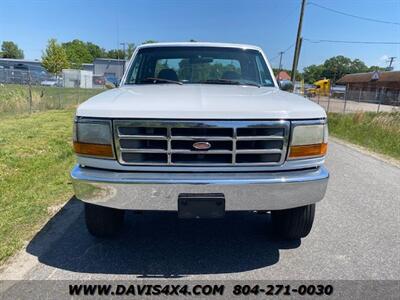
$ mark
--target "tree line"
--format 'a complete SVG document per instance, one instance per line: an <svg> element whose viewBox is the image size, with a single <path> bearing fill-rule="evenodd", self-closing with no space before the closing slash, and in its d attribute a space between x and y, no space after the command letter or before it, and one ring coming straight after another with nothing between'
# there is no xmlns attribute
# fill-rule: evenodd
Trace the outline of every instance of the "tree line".
<svg viewBox="0 0 400 300"><path fill-rule="evenodd" d="M84 42L75 38L74 40L67 42L59 44L66 52L67 57L70 63L73 64L80 65L84 63L92 63L95 58L101 58L122 59L131 56L135 48L135 43L127 43L125 52L121 49L113 49L107 50L100 46L91 42ZM5 58L22 59L24 58L24 54L23 50L19 48L17 44L11 41L3 41L1 46L0 57ZM48 43L47 47L54 42L58 42L51 38ZM145 42L153 42L151 39Z"/></svg>
<svg viewBox="0 0 400 300"><path fill-rule="evenodd" d="M359 59L350 60L350 58L340 55L328 59L322 64L318 65L314 64L304 68L303 73L303 78L306 83L312 83L323 78L329 79L333 82L335 82L342 77L347 74L360 73L376 71L383 71L386 69L378 66L372 66L368 67L364 62Z"/></svg>
<svg viewBox="0 0 400 300"><path fill-rule="evenodd" d="M50 39L42 55L42 64L50 73L57 74L66 68L71 68L80 69L84 63L93 63L95 58L127 59L132 55L135 49L135 43L126 43L126 49L113 49L107 50L92 42L86 42L76 39L63 43L58 43L56 39ZM17 44L11 41L3 41L1 47L0 58L24 59L24 54L23 50L19 48ZM146 43L156 42L152 40L150 40L143 42Z"/></svg>
<svg viewBox="0 0 400 300"><path fill-rule="evenodd" d="M359 59L353 59L340 55L339 56L335 56L325 60L324 63L317 65L313 64L304 68L302 72L296 72L296 80L299 81L304 80L305 83L309 83L311 84L321 79L329 79L333 82L335 82L347 74L360 73L378 71L384 71L387 69L382 67L376 66L372 66L368 67L364 62ZM285 71L291 78L291 71L284 69L280 70L275 68L273 70L276 76L280 71Z"/></svg>
<svg viewBox="0 0 400 300"><path fill-rule="evenodd" d="M113 49L107 50L100 46L91 42L86 42L76 39L63 43L58 43L56 39L50 39L45 50L43 51L42 60L42 64L50 73L57 74L61 73L62 69L69 68L73 68L80 69L84 63L93 63L95 58L129 59L135 50L135 44L131 43L126 44L125 51L121 49ZM312 83L323 78L330 79L335 82L346 74L376 71L377 70L382 71L386 69L378 66L372 66L368 67L364 62L359 59L351 59L342 55L329 58L323 63L318 65L314 64L304 68L303 72L296 72L296 80L303 80L307 83ZM25 57L23 51L13 41L3 41L1 46L0 57L21 59ZM153 40L147 40L142 44L157 42ZM277 75L279 69L273 69L274 73ZM287 72L290 77L291 72L288 70L281 70Z"/></svg>

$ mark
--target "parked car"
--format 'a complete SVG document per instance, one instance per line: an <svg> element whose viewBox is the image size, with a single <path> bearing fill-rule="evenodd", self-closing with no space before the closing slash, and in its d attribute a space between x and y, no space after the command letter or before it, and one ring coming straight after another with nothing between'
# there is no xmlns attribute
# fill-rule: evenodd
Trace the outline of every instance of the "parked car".
<svg viewBox="0 0 400 300"><path fill-rule="evenodd" d="M179 218L220 218L228 211L258 211L271 213L272 225L279 236L289 239L297 239L307 236L312 227L316 203L324 198L329 176L324 164L328 141L327 116L320 106L300 96L281 90L272 74L272 70L262 50L256 46L229 44L191 43L162 43L141 45L135 51L119 88L111 89L93 97L79 106L76 113L73 141L78 163L71 172L76 197L85 203L86 226L91 234L102 237L115 234L122 225L125 210L145 210L176 211Z"/></svg>
<svg viewBox="0 0 400 300"><path fill-rule="evenodd" d="M41 81L40 85L41 84L43 86L60 87L63 85L63 81L62 78L48 78L48 79Z"/></svg>
<svg viewBox="0 0 400 300"><path fill-rule="evenodd" d="M104 76L95 75L94 77L93 75L93 85L99 85L104 86L106 82L106 80Z"/></svg>

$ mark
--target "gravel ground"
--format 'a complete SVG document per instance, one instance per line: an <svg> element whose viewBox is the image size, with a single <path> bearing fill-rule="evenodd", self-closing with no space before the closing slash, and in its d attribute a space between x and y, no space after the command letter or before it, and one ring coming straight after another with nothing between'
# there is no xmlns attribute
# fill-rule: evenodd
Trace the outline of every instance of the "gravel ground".
<svg viewBox="0 0 400 300"><path fill-rule="evenodd" d="M343 113L345 109L346 113L353 112L357 112L361 111L366 112L389 112L400 111L400 103L396 104L398 106L388 105L381 105L374 103L362 102L347 100L346 107L344 99L335 99L322 96L320 98L314 97L309 99L317 103L321 106L327 111L337 113Z"/></svg>
<svg viewBox="0 0 400 300"><path fill-rule="evenodd" d="M151 213L139 214L129 213L123 233L115 240L101 241L90 236L85 229L82 203L72 198L61 210L11 262L0 271L0 279L124 279L147 278L224 279L318 279L400 279L400 168L341 143L331 142L327 162L331 175L326 197L317 206L315 223L312 231L306 239L289 242L273 239L270 230L270 219L268 214L232 213L223 219L210 221L178 220L173 213Z"/></svg>

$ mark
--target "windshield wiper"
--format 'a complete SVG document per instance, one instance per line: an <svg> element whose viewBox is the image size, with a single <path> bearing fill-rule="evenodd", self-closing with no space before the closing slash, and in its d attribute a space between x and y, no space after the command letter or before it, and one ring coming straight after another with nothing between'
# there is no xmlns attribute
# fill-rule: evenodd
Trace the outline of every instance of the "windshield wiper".
<svg viewBox="0 0 400 300"><path fill-rule="evenodd" d="M171 80L162 78L152 77L148 77L146 78L142 80L141 79L141 83L148 82L158 83L156 82L174 83L177 84L182 85L183 83L179 81Z"/></svg>
<svg viewBox="0 0 400 300"><path fill-rule="evenodd" d="M220 79L207 79L209 80L201 81L201 83L210 84L223 84L242 85L246 85L251 86L262 87L258 84L253 82L245 82L238 80Z"/></svg>
<svg viewBox="0 0 400 300"><path fill-rule="evenodd" d="M206 79L208 80L201 81L201 83L212 84L230 84L239 85L240 83L240 82L236 80L222 79Z"/></svg>
<svg viewBox="0 0 400 300"><path fill-rule="evenodd" d="M261 86L261 85L254 82L241 82L242 85L254 86L260 88Z"/></svg>

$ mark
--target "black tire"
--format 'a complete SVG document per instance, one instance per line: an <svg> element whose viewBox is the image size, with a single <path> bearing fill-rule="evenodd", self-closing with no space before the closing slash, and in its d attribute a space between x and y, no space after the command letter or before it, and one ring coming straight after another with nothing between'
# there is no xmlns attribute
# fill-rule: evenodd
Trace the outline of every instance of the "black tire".
<svg viewBox="0 0 400 300"><path fill-rule="evenodd" d="M281 237L287 239L297 239L302 238L307 236L311 230L313 224L315 212L315 204L289 209L272 211L271 210L272 222L274 228L274 232Z"/></svg>
<svg viewBox="0 0 400 300"><path fill-rule="evenodd" d="M111 208L85 203L85 217L86 225L88 230L93 236L100 237L111 237L117 234L120 228L122 227L124 218L124 210L122 210Z"/></svg>

